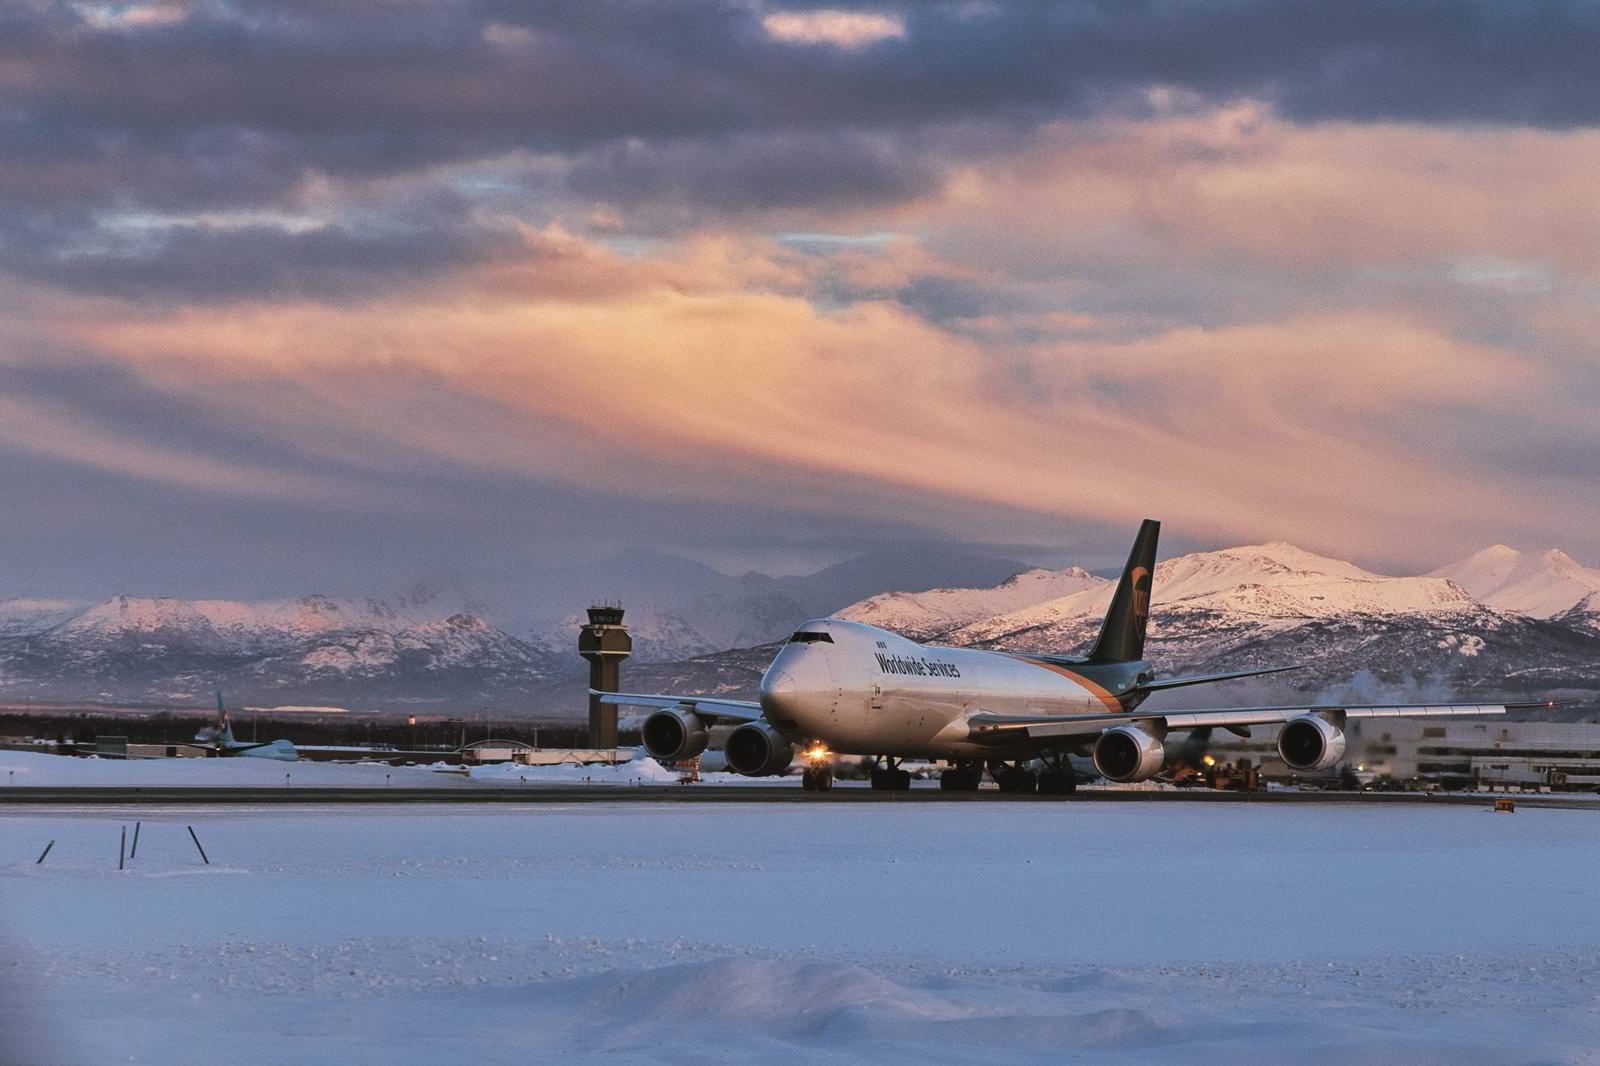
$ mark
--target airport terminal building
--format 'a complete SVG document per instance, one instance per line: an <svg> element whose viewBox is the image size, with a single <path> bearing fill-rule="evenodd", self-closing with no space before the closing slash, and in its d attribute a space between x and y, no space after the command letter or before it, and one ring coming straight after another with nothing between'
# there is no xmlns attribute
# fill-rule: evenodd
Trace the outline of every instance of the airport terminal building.
<svg viewBox="0 0 1600 1066"><path fill-rule="evenodd" d="M1550 723L1537 721L1418 719L1393 718L1349 721L1347 756L1333 777L1353 770L1363 784L1390 782L1447 788L1508 788L1588 791L1600 789L1600 723ZM1217 755L1227 758L1246 756L1255 760L1266 776L1277 779L1291 776L1275 752L1276 730L1263 730L1249 740L1217 743Z"/></svg>

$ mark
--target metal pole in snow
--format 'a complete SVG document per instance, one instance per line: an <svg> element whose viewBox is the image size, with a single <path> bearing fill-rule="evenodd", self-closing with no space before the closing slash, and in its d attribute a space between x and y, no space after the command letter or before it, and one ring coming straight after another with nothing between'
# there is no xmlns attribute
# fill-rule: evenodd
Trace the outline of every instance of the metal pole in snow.
<svg viewBox="0 0 1600 1066"><path fill-rule="evenodd" d="M193 826L186 826L190 835L203 859L204 863L209 865L209 860L192 827Z"/></svg>
<svg viewBox="0 0 1600 1066"><path fill-rule="evenodd" d="M119 846L119 863L118 867L119 871L124 869L124 865L127 840L127 836L126 825L121 826L121 836Z"/></svg>
<svg viewBox="0 0 1600 1066"><path fill-rule="evenodd" d="M129 857L130 862L136 857L137 849L142 822L136 821L135 831Z"/></svg>
<svg viewBox="0 0 1600 1066"><path fill-rule="evenodd" d="M41 864L52 848L55 842L53 839L48 842L46 847L36 861L36 865Z"/></svg>

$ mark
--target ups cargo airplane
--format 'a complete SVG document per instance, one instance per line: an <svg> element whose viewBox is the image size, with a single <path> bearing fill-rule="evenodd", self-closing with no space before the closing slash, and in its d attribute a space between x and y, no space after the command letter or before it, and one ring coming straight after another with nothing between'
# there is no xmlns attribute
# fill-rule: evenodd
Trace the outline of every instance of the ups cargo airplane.
<svg viewBox="0 0 1600 1066"><path fill-rule="evenodd" d="M714 724L736 722L723 751L730 769L749 776L782 774L791 766L797 748L807 754L804 787L820 791L832 786L829 754L873 756L872 788L907 789L911 775L897 764L906 757L946 761L941 788L975 791L986 766L1002 792L1071 793L1077 781L1066 754L1091 755L1097 772L1115 783L1149 779L1164 767L1164 739L1170 731L1223 729L1248 737L1252 726L1283 723L1276 745L1285 763L1298 773L1332 769L1345 752L1344 726L1349 718L1497 715L1512 707L1547 704L1305 705L1139 712L1139 706L1151 693L1283 671L1289 667L1159 679L1143 654L1160 523L1146 519L1140 529L1096 641L1088 655L1030 654L925 645L873 626L830 617L806 622L781 649L762 678L759 702L692 696L595 693L605 703L655 708L642 725L643 746L659 761L688 760L704 751Z"/></svg>

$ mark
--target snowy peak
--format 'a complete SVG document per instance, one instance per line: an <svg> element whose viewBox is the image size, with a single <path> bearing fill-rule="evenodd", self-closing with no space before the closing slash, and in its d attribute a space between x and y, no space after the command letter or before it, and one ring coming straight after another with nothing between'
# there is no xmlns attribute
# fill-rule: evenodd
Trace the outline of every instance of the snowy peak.
<svg viewBox="0 0 1600 1066"><path fill-rule="evenodd" d="M292 599L250 601L121 595L89 606L11 602L0 606L0 636L12 638L0 645L0 684L20 692L74 693L91 683L99 693L131 693L140 699L189 699L218 688L336 702L355 696L480 698L484 692L513 690L561 672L569 660L537 640L515 638L448 596L408 597L395 601L313 595Z"/></svg>
<svg viewBox="0 0 1600 1066"><path fill-rule="evenodd" d="M1590 613L1600 601L1600 570L1583 566L1560 550L1525 552L1503 545L1494 545L1464 559L1433 571L1431 575L1451 580L1479 601L1496 608L1542 618L1552 618L1574 610Z"/></svg>
<svg viewBox="0 0 1600 1066"><path fill-rule="evenodd" d="M1097 577L1078 567L1061 570L1035 569L1016 574L993 588L941 588L919 593L891 592L870 597L838 612L840 616L923 638L951 631L967 624L1043 601L1058 599L1109 584L1104 578Z"/></svg>
<svg viewBox="0 0 1600 1066"><path fill-rule="evenodd" d="M1171 605L1216 607L1286 617L1320 617L1348 613L1406 613L1470 608L1474 606L1466 595L1443 579L1427 577L1388 577L1287 544L1275 543L1181 556L1157 567L1152 601Z"/></svg>
<svg viewBox="0 0 1600 1066"><path fill-rule="evenodd" d="M1169 560L1158 567L1158 575L1164 567L1170 580L1200 579L1218 586L1255 580L1269 582L1316 576L1361 580L1378 579L1376 575L1346 561L1320 555L1287 543L1273 542L1190 554Z"/></svg>
<svg viewBox="0 0 1600 1066"><path fill-rule="evenodd" d="M414 604L371 599L342 600L316 594L286 600L247 601L120 595L89 607L62 621L54 630L55 636L106 640L143 635L185 635L233 641L249 641L268 637L299 639L358 629L397 632L438 621L450 613L467 617L469 613L437 605L431 609Z"/></svg>
<svg viewBox="0 0 1600 1066"><path fill-rule="evenodd" d="M1178 613L1221 615L1282 623L1359 614L1376 615L1430 614L1477 609L1478 605L1456 585L1440 577L1388 577L1287 544L1273 543L1189 554L1158 563L1154 577L1152 599L1169 618ZM1115 588L1108 584L975 621L951 634L960 641L990 641L1023 632L1039 633L1082 625L1104 615ZM1160 611L1151 620L1158 631L1164 623Z"/></svg>
<svg viewBox="0 0 1600 1066"><path fill-rule="evenodd" d="M27 635L58 625L81 610L84 605L67 600L34 598L0 599L0 638Z"/></svg>

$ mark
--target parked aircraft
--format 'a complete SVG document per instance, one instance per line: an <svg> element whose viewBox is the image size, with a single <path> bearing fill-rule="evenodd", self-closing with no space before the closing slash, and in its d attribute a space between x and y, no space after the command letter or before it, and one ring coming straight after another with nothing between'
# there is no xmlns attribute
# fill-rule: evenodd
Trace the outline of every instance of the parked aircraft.
<svg viewBox="0 0 1600 1066"><path fill-rule="evenodd" d="M197 743L211 746L216 756L262 758L284 761L297 761L298 753L293 743L286 739L279 739L268 742L245 742L235 739L220 691L217 695L217 715L214 725L201 728L195 738Z"/></svg>
<svg viewBox="0 0 1600 1066"><path fill-rule="evenodd" d="M1247 737L1253 726L1282 723L1276 746L1286 765L1300 773L1335 767L1345 752L1344 724L1351 718L1487 715L1530 704L1299 705L1138 711L1144 700L1155 692L1279 672L1289 667L1160 679L1143 654L1160 524L1148 519L1141 526L1096 641L1087 655L1030 654L925 645L863 623L828 617L804 623L781 649L761 680L759 702L696 696L597 693L607 703L655 708L642 725L643 744L654 757L667 761L692 758L705 750L713 724L737 722L723 748L729 769L752 776L784 773L800 750L812 758L803 780L808 789L829 789L833 777L827 757L835 753L874 757L871 785L879 789L908 789L911 775L898 764L904 758L945 760L941 788L975 791L986 767L1002 792L1072 793L1077 783L1068 755L1091 757L1098 774L1114 782L1136 782L1155 776L1165 761L1164 741L1169 731L1222 729Z"/></svg>

